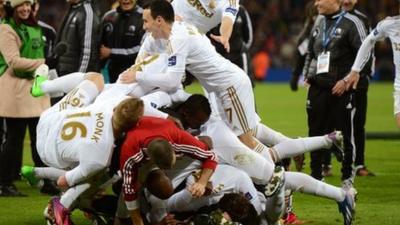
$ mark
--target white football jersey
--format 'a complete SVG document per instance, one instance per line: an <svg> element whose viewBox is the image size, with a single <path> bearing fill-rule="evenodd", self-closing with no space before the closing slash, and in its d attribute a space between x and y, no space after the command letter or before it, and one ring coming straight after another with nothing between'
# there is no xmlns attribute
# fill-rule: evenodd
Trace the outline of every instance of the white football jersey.
<svg viewBox="0 0 400 225"><path fill-rule="evenodd" d="M192 24L198 28L201 33L206 33L216 26L221 23L223 17L228 17L234 22L236 18L237 14L239 10L239 0L215 0L215 6L210 5L210 0L173 0L172 4L175 14L181 17L184 21Z"/></svg>
<svg viewBox="0 0 400 225"><path fill-rule="evenodd" d="M169 40L161 39L154 39L150 34L145 40L141 47L139 56L164 52L168 53L168 66L166 74L160 74L157 79L143 75L137 71L137 79L139 83L145 85L156 84L161 88L166 85L170 85L166 79L168 76L173 79L172 83L177 87L181 81L186 69L197 78L205 89L209 92L224 90L233 85L239 83L244 79L248 79L247 75L238 67L217 53L214 47L206 36L199 33L197 29L192 25L182 22L174 22Z"/></svg>
<svg viewBox="0 0 400 225"><path fill-rule="evenodd" d="M396 76L395 77L394 87L396 91L400 91L400 15L395 17L388 17L380 22L378 24L376 28L371 32L367 38L363 43L357 55L357 57L352 69L356 71L360 71L365 64L365 58L368 54L372 48L376 41L387 37L391 40L393 53L395 69Z"/></svg>

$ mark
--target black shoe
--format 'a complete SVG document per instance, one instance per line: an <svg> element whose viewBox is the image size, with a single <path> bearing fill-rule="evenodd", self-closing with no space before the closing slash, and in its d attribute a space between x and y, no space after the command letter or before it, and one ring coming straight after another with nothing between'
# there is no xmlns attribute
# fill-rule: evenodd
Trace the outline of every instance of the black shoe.
<svg viewBox="0 0 400 225"><path fill-rule="evenodd" d="M43 186L41 187L40 191L42 194L46 194L52 196L58 195L60 194L60 190L57 188L53 182L45 178Z"/></svg>
<svg viewBox="0 0 400 225"><path fill-rule="evenodd" d="M23 194L17 190L16 186L12 184L8 185L2 185L0 189L0 197L24 197L28 195Z"/></svg>

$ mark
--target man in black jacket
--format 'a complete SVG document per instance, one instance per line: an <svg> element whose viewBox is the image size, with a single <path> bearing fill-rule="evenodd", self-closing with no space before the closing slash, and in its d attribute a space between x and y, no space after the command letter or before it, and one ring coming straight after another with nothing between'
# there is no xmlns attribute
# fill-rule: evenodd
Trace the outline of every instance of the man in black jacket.
<svg viewBox="0 0 400 225"><path fill-rule="evenodd" d="M114 83L118 79L118 75L129 67L134 63L139 50L141 41L144 34L142 16L143 9L136 5L136 0L119 0L119 5L117 9L107 12L102 20L102 32L101 37L100 58L104 60L109 59L109 67L110 83Z"/></svg>
<svg viewBox="0 0 400 225"><path fill-rule="evenodd" d="M309 136L315 136L330 132L334 130L342 130L344 137L344 159L342 165L342 183L344 187L351 187L353 183L353 153L354 147L351 140L352 130L353 96L351 92L346 91L346 85L347 81L344 78L350 70L362 41L366 36L367 31L361 20L357 17L340 9L341 0L316 0L315 4L320 15L323 15L316 19L315 25L311 32L310 41L305 67L307 68L313 59L317 62L316 71L315 75L311 76L305 75L310 85L307 101L307 108L309 132ZM317 179L322 179L322 165L323 151L311 152L311 175Z"/></svg>
<svg viewBox="0 0 400 225"><path fill-rule="evenodd" d="M355 163L356 175L361 176L374 176L375 174L368 170L365 165L365 160L364 156L365 150L365 129L367 106L367 94L369 85L369 81L372 75L373 60L373 56L370 56L370 59L364 67L364 68L360 73L364 74L361 76L354 94L355 98L355 107L356 109L354 117L354 139L355 143L356 151ZM362 13L355 8L355 4L357 4L358 0L343 0L342 8L348 12L356 16L363 22L365 27L371 31L370 23L367 16Z"/></svg>
<svg viewBox="0 0 400 225"><path fill-rule="evenodd" d="M100 20L98 16L94 13L91 0L68 0L70 3L70 7L68 12L64 18L60 31L58 32L57 43L63 42L67 44L67 50L63 55L59 57L56 68L59 76L78 71L80 72L99 71L99 42Z"/></svg>

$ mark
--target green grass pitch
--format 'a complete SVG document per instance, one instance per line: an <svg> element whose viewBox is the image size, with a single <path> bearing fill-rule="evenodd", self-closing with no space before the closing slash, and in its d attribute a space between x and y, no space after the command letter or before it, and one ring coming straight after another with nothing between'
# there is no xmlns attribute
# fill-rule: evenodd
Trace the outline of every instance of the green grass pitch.
<svg viewBox="0 0 400 225"><path fill-rule="evenodd" d="M355 225L400 225L400 140L367 140L366 147L366 163L370 169L376 173L377 177L357 177L355 183L358 193L357 211ZM305 107L306 91L303 87L297 92L291 92L287 84L264 84L258 83L255 90L257 109L265 124L291 137L307 136L307 129ZM28 194L28 197L12 198L0 198L0 225L36 225L45 224L42 214L43 210L47 203L49 197L40 194L38 190L31 188L23 180L16 183L21 192ZM393 88L392 83L374 83L370 86L369 95L367 123L366 127L367 131L380 132L386 131L399 132L395 125L393 114L393 100L392 96ZM308 221L307 224L324 225L332 225L343 224L342 217L338 212L337 204L333 201L303 194L297 192L294 196L294 209L300 219ZM334 163L334 176L325 181L331 184L340 186L339 165ZM76 211L73 216L74 224L91 224L88 220L82 217L82 213ZM24 160L25 164L31 164L29 143L27 138L25 145ZM200 92L199 85L188 88L192 92ZM307 156L305 173L309 173L309 157Z"/></svg>

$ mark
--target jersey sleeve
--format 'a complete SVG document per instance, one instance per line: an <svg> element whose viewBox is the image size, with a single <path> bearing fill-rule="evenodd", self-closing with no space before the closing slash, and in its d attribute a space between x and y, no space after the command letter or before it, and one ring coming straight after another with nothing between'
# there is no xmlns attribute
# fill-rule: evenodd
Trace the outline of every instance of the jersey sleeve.
<svg viewBox="0 0 400 225"><path fill-rule="evenodd" d="M227 17L231 19L233 23L234 23L238 14L239 10L239 0L229 0L225 6L223 10L222 16L221 20L223 17Z"/></svg>
<svg viewBox="0 0 400 225"><path fill-rule="evenodd" d="M138 199L138 193L140 186L138 179L138 164L142 161L144 157L143 153L140 149L137 140L133 136L128 134L126 139L122 146L121 151L121 157L120 164L122 168L123 180L122 191L123 189L124 198L128 209L133 210L139 208Z"/></svg>
<svg viewBox="0 0 400 225"><path fill-rule="evenodd" d="M185 74L186 60L189 50L188 43L188 39L181 38L177 38L172 40L167 44L167 48L170 53L168 57L167 66L166 72L161 72L158 74L147 75L141 72L137 72L136 77L138 83L145 86L154 86L158 87L162 90L167 91L174 91L179 88L184 75Z"/></svg>
<svg viewBox="0 0 400 225"><path fill-rule="evenodd" d="M352 71L360 72L367 63L371 54L371 52L376 42L377 41L384 38L388 36L387 30L393 25L393 20L389 19L391 18L386 18L386 19L379 22L375 29L371 32L363 42L359 49L354 63L352 67Z"/></svg>
<svg viewBox="0 0 400 225"><path fill-rule="evenodd" d="M217 157L215 153L209 149L207 145L196 138L187 132L176 127L176 125L171 122L171 129L175 129L176 135L174 142L172 144L176 152L186 154L202 161L202 168L206 168L210 169L215 170L217 163Z"/></svg>
<svg viewBox="0 0 400 225"><path fill-rule="evenodd" d="M388 32L387 34L388 29L389 29L393 26L394 22L395 21L389 18L386 18L378 23L376 27L372 32L373 34L373 38L376 40L382 39L386 37L388 37Z"/></svg>

